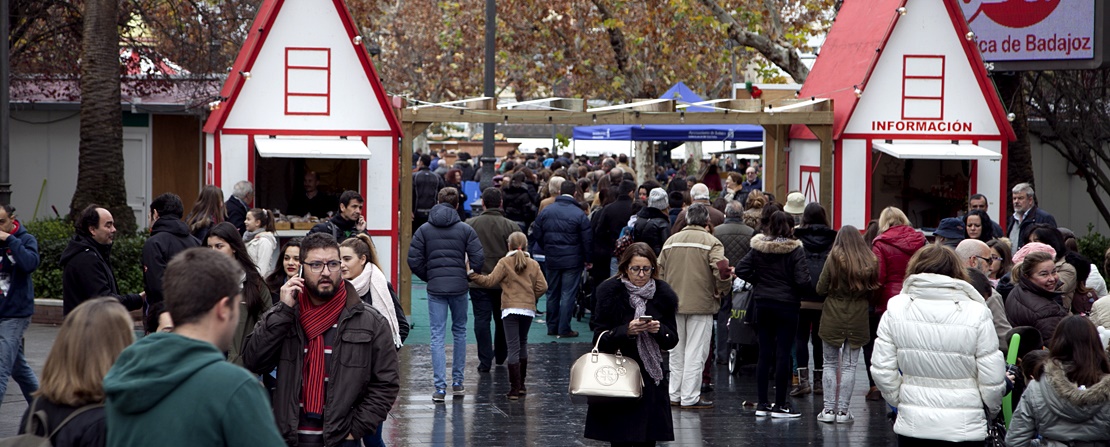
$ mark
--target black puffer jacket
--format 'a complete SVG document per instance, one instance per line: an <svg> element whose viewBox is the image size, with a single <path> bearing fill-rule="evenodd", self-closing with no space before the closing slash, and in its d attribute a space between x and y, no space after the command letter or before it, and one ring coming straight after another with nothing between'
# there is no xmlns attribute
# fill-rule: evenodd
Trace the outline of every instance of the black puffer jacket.
<svg viewBox="0 0 1110 447"><path fill-rule="evenodd" d="M741 218L726 218L725 222L721 225L715 227L713 233L721 242L724 247L726 259L728 258L730 266L734 267L744 258L751 248L750 242L756 231L751 227L745 224Z"/></svg>
<svg viewBox="0 0 1110 447"><path fill-rule="evenodd" d="M177 217L165 216L158 219L152 226L151 235L143 247L142 256L144 275L144 288L147 294L147 304L154 305L163 301L163 294L162 279L166 266L172 257L186 249L201 246L201 242L190 234L188 226Z"/></svg>
<svg viewBox="0 0 1110 447"><path fill-rule="evenodd" d="M576 268L582 268L588 258L593 236L589 221L573 197L561 195L537 217L533 230L533 236L545 255L545 267L550 270L560 270Z"/></svg>
<svg viewBox="0 0 1110 447"><path fill-rule="evenodd" d="M438 191L444 187L444 183L441 177L432 172L427 168L422 168L412 175L413 189L414 213L421 216L425 216L436 203Z"/></svg>
<svg viewBox="0 0 1110 447"><path fill-rule="evenodd" d="M111 247L98 244L88 235L74 235L60 257L60 263L63 268L63 313L67 314L84 301L92 298L109 296L117 298L129 310L138 310L144 304L139 294L120 295L115 277L109 262Z"/></svg>
<svg viewBox="0 0 1110 447"><path fill-rule="evenodd" d="M816 292L816 286L837 233L827 226L818 224L795 229L795 235L802 243L805 252L807 264L809 268L810 280L809 284L803 287L801 298L804 301L823 302L826 297Z"/></svg>
<svg viewBox="0 0 1110 447"><path fill-rule="evenodd" d="M529 227L536 217L539 203L538 195L534 189L530 188L530 185L525 184L522 186L515 186L511 185L503 188L503 209L506 218L518 222L524 222L525 228Z"/></svg>
<svg viewBox="0 0 1110 447"><path fill-rule="evenodd" d="M657 208L647 207L643 207L638 211L633 236L635 242L643 242L649 245L658 257L665 242L670 235L670 220L667 214Z"/></svg>
<svg viewBox="0 0 1110 447"><path fill-rule="evenodd" d="M752 298L756 300L757 306L768 305L786 306L796 309L800 307L800 297L802 288L808 286L810 279L809 271L801 241L794 239L771 239L761 234L751 238L751 249L736 267L735 275L753 285Z"/></svg>
<svg viewBox="0 0 1110 447"><path fill-rule="evenodd" d="M593 252L595 256L612 256L616 241L622 229L627 226L630 219L633 215L633 199L626 195L618 197L616 201L602 208L598 213L598 217L592 228L594 233L593 244Z"/></svg>
<svg viewBox="0 0 1110 447"><path fill-rule="evenodd" d="M1060 293L1044 291L1024 278L1017 281L1005 302L1006 315L1012 327L1029 326L1035 327L1040 333L1046 345L1052 337L1057 325L1067 314L1060 302Z"/></svg>
<svg viewBox="0 0 1110 447"><path fill-rule="evenodd" d="M420 227L414 235L409 249L407 261L412 272L427 283L428 294L453 296L468 293L468 280L464 257L469 256L469 263L474 266L481 266L485 260L481 244L476 232L468 225L461 221L455 209L448 205L440 203L431 209L428 222Z"/></svg>

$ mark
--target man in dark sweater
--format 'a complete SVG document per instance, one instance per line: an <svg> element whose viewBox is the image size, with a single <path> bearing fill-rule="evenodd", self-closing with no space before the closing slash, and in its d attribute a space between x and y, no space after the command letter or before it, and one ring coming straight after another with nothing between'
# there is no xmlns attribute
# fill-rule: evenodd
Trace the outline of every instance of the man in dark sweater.
<svg viewBox="0 0 1110 447"><path fill-rule="evenodd" d="M110 252L116 230L113 217L108 210L93 204L85 208L75 223L75 233L60 257L60 263L63 268L63 313L67 314L82 302L91 298L110 296L119 299L128 310L138 310L144 305L145 293L137 294L120 295L110 262Z"/></svg>
<svg viewBox="0 0 1110 447"><path fill-rule="evenodd" d="M331 234L336 240L341 242L365 230L366 224L362 214L364 199L360 194L354 191L348 190L341 195L338 213L328 220L317 224L307 234L320 233Z"/></svg>
<svg viewBox="0 0 1110 447"><path fill-rule="evenodd" d="M158 325L158 316L163 312L163 274L168 263L177 254L187 249L205 245L190 234L188 225L181 220L183 213L183 204L179 196L172 193L164 193L151 202L149 215L151 234L143 246L142 258L143 264L144 288L147 295L147 309L144 320L145 329L149 333L154 332Z"/></svg>
<svg viewBox="0 0 1110 447"><path fill-rule="evenodd" d="M471 282L470 296L474 314L474 331L478 348L479 372L489 372L494 359L498 365L503 364L507 355L507 348L503 325L500 317L502 289L498 286L490 289L477 287ZM501 208L502 194L500 189L491 187L482 192L482 202L485 209L481 214L465 222L474 229L481 243L485 259L482 265L470 265L473 270L489 275L500 260L508 252L507 241L511 234L520 230L515 222L504 217ZM492 341L489 328L491 319L495 327Z"/></svg>

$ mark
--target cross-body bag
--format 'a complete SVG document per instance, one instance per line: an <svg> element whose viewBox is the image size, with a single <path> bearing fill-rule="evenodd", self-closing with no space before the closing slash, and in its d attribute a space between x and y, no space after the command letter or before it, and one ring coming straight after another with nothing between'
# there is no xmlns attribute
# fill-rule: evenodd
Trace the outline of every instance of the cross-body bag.
<svg viewBox="0 0 1110 447"><path fill-rule="evenodd" d="M623 356L619 350L615 354L601 353L598 348L602 336L609 331L604 331L598 338L591 352L583 355L572 365L569 390L571 395L578 396L620 398L640 398L643 384L639 364L634 360Z"/></svg>
<svg viewBox="0 0 1110 447"><path fill-rule="evenodd" d="M84 412L103 407L103 403L85 405L75 410L53 429L49 428L47 422L48 418L45 410L33 411L40 398L36 397L32 402L30 411L23 434L0 440L0 447L51 447L53 437L59 433L68 423ZM39 435L39 432L49 434L45 436Z"/></svg>

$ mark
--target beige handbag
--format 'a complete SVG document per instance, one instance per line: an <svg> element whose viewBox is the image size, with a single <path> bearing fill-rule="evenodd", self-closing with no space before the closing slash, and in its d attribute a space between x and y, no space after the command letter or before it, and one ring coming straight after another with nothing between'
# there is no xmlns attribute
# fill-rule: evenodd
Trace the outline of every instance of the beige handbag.
<svg viewBox="0 0 1110 447"><path fill-rule="evenodd" d="M569 390L571 395L578 396L604 397L615 398L640 398L643 384L639 364L634 360L623 356L619 350L615 354L601 353L598 349L600 339L608 330L600 335L591 352L583 355L576 360L571 369L571 373Z"/></svg>

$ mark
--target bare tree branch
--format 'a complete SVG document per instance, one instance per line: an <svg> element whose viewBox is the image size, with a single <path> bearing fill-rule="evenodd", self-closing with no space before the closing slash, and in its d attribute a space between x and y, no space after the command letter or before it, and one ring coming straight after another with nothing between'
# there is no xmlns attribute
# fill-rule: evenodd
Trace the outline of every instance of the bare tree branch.
<svg viewBox="0 0 1110 447"><path fill-rule="evenodd" d="M808 75L809 70L802 62L800 57L794 47L775 40L767 36L761 35L748 30L714 0L698 0L712 11L712 15L726 27L728 37L739 45L754 49L791 76L797 83L803 83Z"/></svg>

